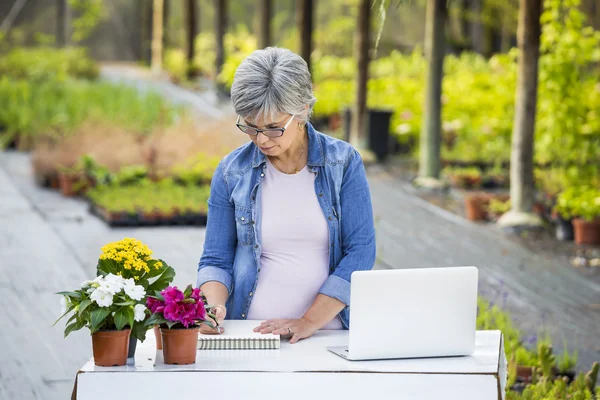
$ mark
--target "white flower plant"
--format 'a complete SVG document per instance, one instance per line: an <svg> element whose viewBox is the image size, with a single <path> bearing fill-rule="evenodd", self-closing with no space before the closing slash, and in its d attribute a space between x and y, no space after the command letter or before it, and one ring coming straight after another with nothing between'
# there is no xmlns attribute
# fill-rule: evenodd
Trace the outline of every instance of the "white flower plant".
<svg viewBox="0 0 600 400"><path fill-rule="evenodd" d="M72 314L66 324L64 336L68 336L72 332L87 327L92 334L100 330L121 330L133 327L131 335L135 337L145 336L145 329L143 322L149 314L145 306L146 294L143 286L137 285L133 278L125 279L119 275L109 274L105 276L99 276L92 281L86 281L81 284L81 288L72 292L66 291L56 293L62 296L61 302L62 306L62 314L54 325L68 314ZM136 327L141 327L142 332L135 332Z"/></svg>

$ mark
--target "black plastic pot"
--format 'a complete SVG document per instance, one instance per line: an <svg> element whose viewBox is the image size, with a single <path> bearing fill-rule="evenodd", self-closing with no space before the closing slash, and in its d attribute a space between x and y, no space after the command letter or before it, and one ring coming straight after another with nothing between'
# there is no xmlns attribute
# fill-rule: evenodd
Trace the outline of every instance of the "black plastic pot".
<svg viewBox="0 0 600 400"><path fill-rule="evenodd" d="M393 112L389 110L377 109L368 109L365 115L364 127L368 141L368 147L376 156L379 161L383 161L389 154L399 152L400 149L396 139L390 133L390 122ZM344 139L349 142L350 138L352 114L351 109L347 108L343 111Z"/></svg>
<svg viewBox="0 0 600 400"><path fill-rule="evenodd" d="M127 358L132 358L134 357L137 343L137 340L134 336L130 335L129 342L129 348Z"/></svg>
<svg viewBox="0 0 600 400"><path fill-rule="evenodd" d="M394 147L392 142L393 138L390 134L390 122L392 115L392 111L372 109L367 111L366 115L365 126L367 130L369 148L376 156L379 161L383 161L389 155L392 148Z"/></svg>
<svg viewBox="0 0 600 400"><path fill-rule="evenodd" d="M574 231L573 227L572 220L566 220L559 216L555 220L555 234L557 239L561 241L572 241L574 238Z"/></svg>

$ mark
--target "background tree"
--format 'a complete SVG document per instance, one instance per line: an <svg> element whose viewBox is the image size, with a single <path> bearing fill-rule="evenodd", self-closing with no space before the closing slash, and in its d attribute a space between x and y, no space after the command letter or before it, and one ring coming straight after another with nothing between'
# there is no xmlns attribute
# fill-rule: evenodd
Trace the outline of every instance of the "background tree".
<svg viewBox="0 0 600 400"><path fill-rule="evenodd" d="M259 15L258 24L258 33L259 31L258 40L259 38L258 46L260 49L267 47L271 44L271 31L270 26L272 15L272 0L260 0L260 7L258 10Z"/></svg>
<svg viewBox="0 0 600 400"><path fill-rule="evenodd" d="M194 76L195 72L194 68L195 48L195 38L198 33L197 12L197 0L185 0L186 8L185 16L186 22L186 57L188 65L188 77L190 78Z"/></svg>
<svg viewBox="0 0 600 400"><path fill-rule="evenodd" d="M350 141L355 147L362 148L366 148L366 142L364 124L367 96L368 67L369 63L370 31L370 15L371 5L369 0L360 0L358 13L357 26L355 37L355 51L357 62L356 91L355 103L353 108L352 117Z"/></svg>
<svg viewBox="0 0 600 400"><path fill-rule="evenodd" d="M541 220L531 213L534 201L533 162L534 137L537 99L539 51L541 34L540 19L542 8L542 0L521 0L519 11L518 42L520 53L518 64L517 91L516 96L515 115L512 139L510 178L511 211L503 215L498 223L504 226L541 226Z"/></svg>
<svg viewBox="0 0 600 400"><path fill-rule="evenodd" d="M164 7L163 0L153 0L152 41L152 56L151 65L152 73L156 75L160 73L162 69L163 45L163 15Z"/></svg>
<svg viewBox="0 0 600 400"><path fill-rule="evenodd" d="M447 0L428 0L427 4L426 23L425 50L428 65L427 72L423 118L421 127L420 142L419 180L415 183L426 186L438 186L441 166L440 157L441 135L441 95L443 75L443 67L445 48L445 37L444 30L447 13Z"/></svg>
<svg viewBox="0 0 600 400"><path fill-rule="evenodd" d="M312 39L314 5L312 0L299 0L296 2L297 8L297 21L300 45L299 44L300 54L308 65L310 71L311 69L311 64L310 60L313 46Z"/></svg>

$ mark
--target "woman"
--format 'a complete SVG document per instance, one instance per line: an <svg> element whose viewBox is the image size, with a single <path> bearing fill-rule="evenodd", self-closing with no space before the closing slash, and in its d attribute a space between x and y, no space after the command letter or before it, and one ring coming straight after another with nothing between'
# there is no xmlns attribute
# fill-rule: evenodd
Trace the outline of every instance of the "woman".
<svg viewBox="0 0 600 400"><path fill-rule="evenodd" d="M238 117L237 127L250 137L251 141L230 153L219 164L212 179L204 251L199 263L197 284L207 297L209 304L217 305L217 319L239 319L266 320L254 330L266 334L277 334L290 337L290 344L309 337L320 329L349 329L350 279L353 271L371 269L375 260L376 245L371 200L363 164L358 152L348 144L317 132L308 122L315 101L310 74L304 60L289 50L271 47L254 52L241 63L236 72L231 90L231 98ZM204 332L209 333L211 328L204 327Z"/></svg>

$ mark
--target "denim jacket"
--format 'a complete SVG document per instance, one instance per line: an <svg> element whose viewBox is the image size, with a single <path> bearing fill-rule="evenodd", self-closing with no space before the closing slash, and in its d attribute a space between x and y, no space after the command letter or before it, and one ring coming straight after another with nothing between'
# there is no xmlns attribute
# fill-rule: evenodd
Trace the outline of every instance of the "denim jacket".
<svg viewBox="0 0 600 400"><path fill-rule="evenodd" d="M261 241L261 183L265 177L266 167L266 157L251 141L228 154L219 164L213 176L208 204L208 213L204 249L198 266L197 287L209 281L218 281L228 288L229 295L226 306L228 311L227 319L246 319L260 273ZM369 188L362 160L358 152L347 143L322 134L308 124L308 168L316 175L314 188L318 200L328 224L330 247L329 275L318 292L347 304L340 314L344 329L349 329L350 281L353 271L370 270L375 263L376 245L372 206Z"/></svg>

